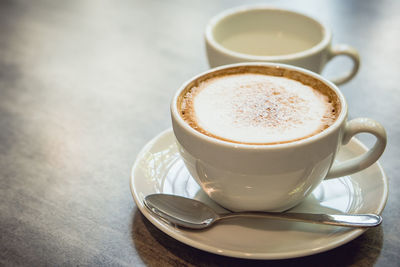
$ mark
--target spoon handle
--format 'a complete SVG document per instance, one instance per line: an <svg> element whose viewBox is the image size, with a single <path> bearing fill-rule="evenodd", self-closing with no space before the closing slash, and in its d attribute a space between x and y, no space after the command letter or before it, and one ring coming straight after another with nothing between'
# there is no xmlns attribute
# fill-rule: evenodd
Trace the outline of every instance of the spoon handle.
<svg viewBox="0 0 400 267"><path fill-rule="evenodd" d="M252 217L273 219L280 220L286 220L303 222L320 224L324 224L340 226L351 227L363 228L372 227L378 226L382 221L382 217L378 215L374 214L323 214L301 213L291 213L257 212L236 212L234 213L219 214L219 219L231 218L238 217Z"/></svg>

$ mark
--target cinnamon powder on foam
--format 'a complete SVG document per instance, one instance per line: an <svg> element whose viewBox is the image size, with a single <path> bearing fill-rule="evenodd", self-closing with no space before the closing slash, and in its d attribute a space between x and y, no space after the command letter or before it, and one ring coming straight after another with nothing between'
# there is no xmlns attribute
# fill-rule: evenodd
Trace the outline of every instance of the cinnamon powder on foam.
<svg viewBox="0 0 400 267"><path fill-rule="evenodd" d="M216 138L233 142L244 143L269 144L290 142L305 138L320 132L331 125L337 117L336 107L329 96L311 87L307 90L302 87L303 95L296 88L305 85L297 81L263 74L243 73L216 77L204 80L186 92L180 102L181 116L191 127L202 133ZM206 97L206 106L210 102L210 107L205 106L200 117L196 114L195 101L199 102L201 92L205 89L209 90L213 85L211 96ZM300 129L306 127L305 123L317 119L318 127L309 132L302 129L299 137L295 134L293 129ZM316 118L311 107L315 108L315 100L322 102L325 110ZM216 119L213 127L206 124ZM251 139L248 133L254 133L256 137ZM271 138L263 140L263 137L270 134ZM239 137L232 135L236 130ZM223 123L227 123L227 128L223 128ZM308 123L314 128L315 123ZM317 110L321 113L321 105ZM208 110L216 109L208 114ZM286 135L288 139L280 139ZM261 137L257 140L257 135Z"/></svg>

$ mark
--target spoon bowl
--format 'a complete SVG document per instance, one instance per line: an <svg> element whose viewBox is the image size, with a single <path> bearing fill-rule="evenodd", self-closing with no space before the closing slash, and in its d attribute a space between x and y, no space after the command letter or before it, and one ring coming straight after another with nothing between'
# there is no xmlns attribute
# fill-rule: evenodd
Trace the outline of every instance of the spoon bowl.
<svg viewBox="0 0 400 267"><path fill-rule="evenodd" d="M162 194L153 194L146 197L144 201L145 206L152 212L158 216L174 224L188 228L195 229L203 229L214 223L220 216L215 211L205 204L199 201L174 195Z"/></svg>

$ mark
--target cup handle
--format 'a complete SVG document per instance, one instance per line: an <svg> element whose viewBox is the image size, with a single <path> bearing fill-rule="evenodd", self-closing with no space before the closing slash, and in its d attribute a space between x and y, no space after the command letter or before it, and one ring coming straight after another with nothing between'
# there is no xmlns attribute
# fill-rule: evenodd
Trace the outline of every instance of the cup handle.
<svg viewBox="0 0 400 267"><path fill-rule="evenodd" d="M341 44L333 46L329 49L328 60L329 60L339 55L345 55L351 58L353 62L353 67L351 71L347 74L341 77L336 78L331 81L337 85L340 85L347 82L353 78L356 74L358 71L360 64L360 57L356 49L348 45Z"/></svg>
<svg viewBox="0 0 400 267"><path fill-rule="evenodd" d="M372 134L376 137L376 141L373 147L367 152L357 157L340 163L336 163L332 166L327 175L325 179L335 178L351 174L359 171L364 169L368 167L377 161L382 154L386 146L387 140L386 132L381 124L371 119L367 118L358 118L350 121L346 124L342 140L343 145L347 144L353 136L359 133L363 132Z"/></svg>

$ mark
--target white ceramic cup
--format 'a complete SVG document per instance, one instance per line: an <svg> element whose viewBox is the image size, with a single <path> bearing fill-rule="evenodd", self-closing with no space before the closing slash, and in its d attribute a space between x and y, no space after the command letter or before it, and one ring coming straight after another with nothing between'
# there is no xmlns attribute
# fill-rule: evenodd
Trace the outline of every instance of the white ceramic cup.
<svg viewBox="0 0 400 267"><path fill-rule="evenodd" d="M180 153L188 170L209 197L224 207L234 211L252 210L275 211L284 211L300 203L323 180L342 176L354 173L366 168L378 160L386 147L386 134L384 128L376 121L366 118L358 118L347 122L347 104L344 97L338 88L332 83L319 75L307 70L292 66L274 63L242 63L219 67L201 74L186 82L176 93L171 104L171 113L173 129ZM272 70L278 73L288 71L306 75L313 82L325 84L337 97L341 107L340 111L336 120L331 126L317 134L301 140L283 144L265 145L254 145L233 143L210 137L197 131L187 124L181 116L177 105L185 91L212 76L253 70L269 74ZM337 151L355 135L362 132L369 133L377 138L375 145L365 154L343 162L333 164Z"/></svg>
<svg viewBox="0 0 400 267"><path fill-rule="evenodd" d="M299 66L320 74L328 61L339 55L348 56L353 62L353 66L350 72L342 76L332 80L335 84L340 85L352 79L358 71L360 60L358 53L355 49L347 45L342 44L331 46L332 35L330 29L319 21L309 16L292 11L262 6L246 6L228 10L212 18L205 29L205 39L207 55L209 64L212 68L223 65L242 62L273 62Z"/></svg>

